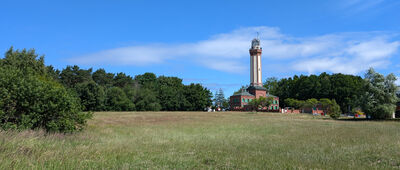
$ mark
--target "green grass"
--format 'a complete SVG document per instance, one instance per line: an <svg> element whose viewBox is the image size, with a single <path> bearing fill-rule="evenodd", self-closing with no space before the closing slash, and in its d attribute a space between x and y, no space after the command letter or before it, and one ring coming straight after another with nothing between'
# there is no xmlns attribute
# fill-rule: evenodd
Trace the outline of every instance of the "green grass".
<svg viewBox="0 0 400 170"><path fill-rule="evenodd" d="M0 130L0 169L139 169L211 169L339 169L400 169L400 121L337 121L309 115L290 115L274 113L261 113L253 114L237 112L212 113L200 112L102 112L95 114L85 131L73 135L53 134L46 134L42 131L4 132Z"/></svg>

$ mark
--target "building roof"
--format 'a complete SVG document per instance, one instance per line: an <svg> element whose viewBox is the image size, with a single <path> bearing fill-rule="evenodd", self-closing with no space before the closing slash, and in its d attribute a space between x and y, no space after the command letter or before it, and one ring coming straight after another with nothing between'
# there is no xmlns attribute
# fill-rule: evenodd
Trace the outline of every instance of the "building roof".
<svg viewBox="0 0 400 170"><path fill-rule="evenodd" d="M235 96L255 96L246 91L242 91L242 92L232 95Z"/></svg>
<svg viewBox="0 0 400 170"><path fill-rule="evenodd" d="M251 86L246 89L248 90L255 90L253 89L258 90L262 90L267 91L267 89L265 87L261 86Z"/></svg>
<svg viewBox="0 0 400 170"><path fill-rule="evenodd" d="M266 97L275 97L273 98L278 97L273 95L272 95L268 93L267 92Z"/></svg>

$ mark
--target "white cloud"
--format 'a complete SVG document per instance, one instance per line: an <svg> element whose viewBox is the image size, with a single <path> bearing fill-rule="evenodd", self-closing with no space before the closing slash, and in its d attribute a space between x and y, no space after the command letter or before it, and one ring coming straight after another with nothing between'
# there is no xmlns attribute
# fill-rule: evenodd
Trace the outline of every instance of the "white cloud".
<svg viewBox="0 0 400 170"><path fill-rule="evenodd" d="M227 72L246 72L248 66L248 62L243 63L250 56L248 51L251 41L255 36L258 31L260 34L261 44L263 48L263 61L264 65L273 63L285 65L288 70L310 73L323 72L323 71L355 74L365 70L370 67L382 68L390 64L390 58L396 55L400 46L400 42L391 40L393 36L392 34L381 32L341 33L310 37L295 37L283 34L278 28L264 27L248 27L235 30L231 32L212 36L210 39L191 43L170 45L162 44L152 44L119 48L101 51L96 53L78 57L71 59L74 63L93 65L97 64L118 65L137 65L144 66L154 64L161 64L171 60L182 59L212 69Z"/></svg>
<svg viewBox="0 0 400 170"><path fill-rule="evenodd" d="M342 0L341 8L351 12L352 13L357 13L361 12L375 8L380 5L384 3L386 1L384 0L344 0L343 2Z"/></svg>

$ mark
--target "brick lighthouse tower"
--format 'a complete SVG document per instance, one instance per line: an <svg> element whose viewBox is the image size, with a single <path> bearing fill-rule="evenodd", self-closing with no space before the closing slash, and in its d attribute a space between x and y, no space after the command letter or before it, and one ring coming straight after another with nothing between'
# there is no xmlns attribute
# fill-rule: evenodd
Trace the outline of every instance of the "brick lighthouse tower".
<svg viewBox="0 0 400 170"><path fill-rule="evenodd" d="M266 97L266 93L267 89L263 87L262 81L261 64L261 59L262 49L260 46L260 39L256 38L252 40L252 42L251 47L249 51L250 53L250 85L247 90L251 94L258 98L261 96Z"/></svg>
<svg viewBox="0 0 400 170"><path fill-rule="evenodd" d="M244 111L253 109L247 104L253 100L257 99L261 97L272 97L272 104L268 108L266 107L262 108L262 110L275 111L279 111L279 97L271 95L267 93L267 89L263 87L262 78L261 59L262 49L260 45L260 39L256 38L252 40L250 51L249 49L250 55L250 84L248 88L235 93L230 98L230 110Z"/></svg>
<svg viewBox="0 0 400 170"><path fill-rule="evenodd" d="M256 38L252 40L252 42L251 47L249 51L250 53L250 86L262 86L261 64L261 59L262 49L260 46L260 40L257 38Z"/></svg>

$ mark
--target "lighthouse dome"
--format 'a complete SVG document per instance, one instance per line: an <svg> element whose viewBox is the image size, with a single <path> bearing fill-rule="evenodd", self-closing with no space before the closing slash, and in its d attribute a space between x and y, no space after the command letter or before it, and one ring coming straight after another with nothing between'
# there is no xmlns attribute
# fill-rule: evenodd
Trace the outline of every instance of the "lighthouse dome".
<svg viewBox="0 0 400 170"><path fill-rule="evenodd" d="M260 39L256 38L255 38L252 40L251 49L260 49Z"/></svg>

